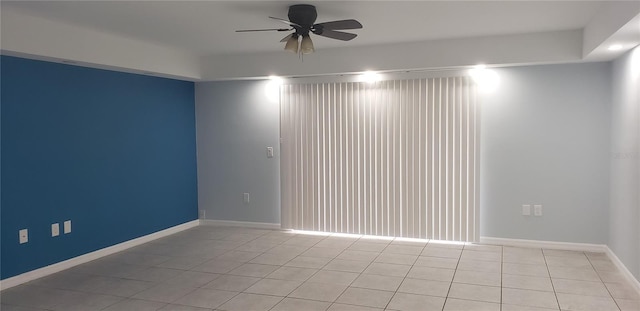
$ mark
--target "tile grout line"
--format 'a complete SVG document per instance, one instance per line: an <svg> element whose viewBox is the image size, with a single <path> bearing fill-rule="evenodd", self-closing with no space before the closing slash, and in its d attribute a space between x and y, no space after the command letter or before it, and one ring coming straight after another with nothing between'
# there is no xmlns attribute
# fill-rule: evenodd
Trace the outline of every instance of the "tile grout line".
<svg viewBox="0 0 640 311"><path fill-rule="evenodd" d="M541 250L547 271L552 287L553 292L556 299L556 303L559 311L560 310L561 310L557 293L555 289L555 286L553 282L553 278L551 276L549 266L547 262L547 259L543 248Z"/></svg>
<svg viewBox="0 0 640 311"><path fill-rule="evenodd" d="M393 293L390 300L387 303L383 309L384 310L386 310L393 299L398 292L399 289L405 281L408 275L413 268L415 264L420 257L420 255L424 250L431 240L428 240L427 244L425 244L420 252L416 258L410 266L409 270L405 275L399 285ZM387 247L392 244L393 241L395 241L395 237L392 242L387 245ZM382 255L382 251L380 254Z"/></svg>

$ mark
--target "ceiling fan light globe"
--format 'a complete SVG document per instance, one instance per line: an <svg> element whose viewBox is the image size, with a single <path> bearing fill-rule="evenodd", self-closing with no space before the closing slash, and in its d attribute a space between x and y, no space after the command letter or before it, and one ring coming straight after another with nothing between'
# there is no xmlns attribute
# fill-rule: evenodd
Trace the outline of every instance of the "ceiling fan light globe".
<svg viewBox="0 0 640 311"><path fill-rule="evenodd" d="M287 40L284 50L286 51L290 51L294 53L297 53L298 51L298 38L297 36L293 36Z"/></svg>
<svg viewBox="0 0 640 311"><path fill-rule="evenodd" d="M309 54L314 52L314 48L313 43L310 37L308 36L303 36L303 38L300 45L300 50L302 54Z"/></svg>

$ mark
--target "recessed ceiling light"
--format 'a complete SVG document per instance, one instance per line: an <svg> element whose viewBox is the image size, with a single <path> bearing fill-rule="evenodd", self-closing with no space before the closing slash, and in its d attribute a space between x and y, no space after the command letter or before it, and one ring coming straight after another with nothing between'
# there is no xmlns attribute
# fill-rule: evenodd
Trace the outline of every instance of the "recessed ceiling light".
<svg viewBox="0 0 640 311"><path fill-rule="evenodd" d="M622 49L622 45L618 44L615 44L608 47L609 52L610 51L617 51Z"/></svg>

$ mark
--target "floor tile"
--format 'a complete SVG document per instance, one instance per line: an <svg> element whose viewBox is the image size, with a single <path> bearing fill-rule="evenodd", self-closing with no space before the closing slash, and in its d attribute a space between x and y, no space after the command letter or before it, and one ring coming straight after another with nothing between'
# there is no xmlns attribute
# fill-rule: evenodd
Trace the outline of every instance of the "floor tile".
<svg viewBox="0 0 640 311"><path fill-rule="evenodd" d="M545 259L548 266L560 266L580 268L583 267L587 267L591 268L592 266L591 262L587 258L586 256L582 255L580 257L550 256L545 256Z"/></svg>
<svg viewBox="0 0 640 311"><path fill-rule="evenodd" d="M173 304L169 304L158 310L161 311L209 311L213 310L209 308L202 308L190 306L181 305Z"/></svg>
<svg viewBox="0 0 640 311"><path fill-rule="evenodd" d="M553 309L548 308L532 307L516 305L504 304L502 304L502 311L557 311L561 310L557 308Z"/></svg>
<svg viewBox="0 0 640 311"><path fill-rule="evenodd" d="M203 286L203 288L215 289L220 290L240 292L245 290L260 280L260 278L252 277L229 275L223 275L210 282Z"/></svg>
<svg viewBox="0 0 640 311"><path fill-rule="evenodd" d="M205 258L191 257L172 257L172 258L155 266L164 268L177 269L188 270L200 265L209 260Z"/></svg>
<svg viewBox="0 0 640 311"><path fill-rule="evenodd" d="M305 268L291 267L283 266L266 276L266 278L278 279L287 280L301 281L305 281L315 274L320 270L315 269Z"/></svg>
<svg viewBox="0 0 640 311"><path fill-rule="evenodd" d="M448 258L459 259L461 255L462 251L461 249L457 249L439 248L433 247L431 248L427 247L421 252L421 256L435 257Z"/></svg>
<svg viewBox="0 0 640 311"><path fill-rule="evenodd" d="M280 296L286 296L303 283L300 281L292 281L273 279L262 279L244 291L244 292L249 293L269 295Z"/></svg>
<svg viewBox="0 0 640 311"><path fill-rule="evenodd" d="M630 284L626 283L605 283L605 285L611 294L612 297L617 298L631 299L636 300L640 300L640 295Z"/></svg>
<svg viewBox="0 0 640 311"><path fill-rule="evenodd" d="M563 250L547 249L543 249L543 252L544 256L557 256L566 257L581 258L585 256L584 252L577 251Z"/></svg>
<svg viewBox="0 0 640 311"><path fill-rule="evenodd" d="M170 283L165 284L161 284L150 288L133 296L132 298L144 300L156 301L161 302L170 303L175 301L189 293L195 290L195 288L189 287L180 286Z"/></svg>
<svg viewBox="0 0 640 311"><path fill-rule="evenodd" d="M450 282L453 280L454 274L456 270L450 269L446 269L436 268L417 266L413 266L407 275L408 278L420 279Z"/></svg>
<svg viewBox="0 0 640 311"><path fill-rule="evenodd" d="M552 279L553 284L554 288L557 293L564 293L581 295L592 296L607 297L611 297L608 290L602 282L582 281L577 280L559 279Z"/></svg>
<svg viewBox="0 0 640 311"><path fill-rule="evenodd" d="M502 303L515 305L526 306L549 308L558 308L558 304L556 299L556 295L552 292L548 292L528 290L517 289L507 288L503 288L502 293Z"/></svg>
<svg viewBox="0 0 640 311"><path fill-rule="evenodd" d="M307 281L300 286L289 295L289 297L296 298L316 300L323 301L333 302L338 298L347 287L348 286L342 285L333 284L317 283L309 282Z"/></svg>
<svg viewBox="0 0 640 311"><path fill-rule="evenodd" d="M263 295L241 293L236 296L218 308L218 309L222 310L235 311L266 311L271 309L283 299L282 297L279 297Z"/></svg>
<svg viewBox="0 0 640 311"><path fill-rule="evenodd" d="M480 301L464 300L452 298L448 298L444 307L443 311L463 311L500 311L501 307L499 303L482 302Z"/></svg>
<svg viewBox="0 0 640 311"><path fill-rule="evenodd" d="M388 246L385 244L377 243L363 242L359 241L354 243L347 248L350 250L367 251L376 252L381 252Z"/></svg>
<svg viewBox="0 0 640 311"><path fill-rule="evenodd" d="M446 297L450 287L451 283L449 282L445 282L426 280L405 278L401 285L397 291L399 292L433 296Z"/></svg>
<svg viewBox="0 0 640 311"><path fill-rule="evenodd" d="M47 311L47 310L39 308L26 307L13 305L10 305L2 303L1 305L0 303L0 310L5 311Z"/></svg>
<svg viewBox="0 0 640 311"><path fill-rule="evenodd" d="M522 275L529 276L545 277L549 277L549 273L547 267L544 265L519 264L513 263L508 263L504 262L502 268L504 274Z"/></svg>
<svg viewBox="0 0 640 311"><path fill-rule="evenodd" d="M301 256L310 257L323 258L327 258L334 259L344 251L342 249L328 248L314 247L312 247L307 250L301 254Z"/></svg>
<svg viewBox="0 0 640 311"><path fill-rule="evenodd" d="M162 282L178 286L191 287L195 288L200 287L210 282L220 276L220 274L215 274L203 272L193 271L186 271L174 277Z"/></svg>
<svg viewBox="0 0 640 311"><path fill-rule="evenodd" d="M399 277L385 276L369 274L362 274L349 286L354 287L372 289L390 291L396 291L400 285L403 281L403 278Z"/></svg>
<svg viewBox="0 0 640 311"><path fill-rule="evenodd" d="M213 273L226 273L242 265L242 263L233 261L225 261L213 259L191 269L191 270L198 271Z"/></svg>
<svg viewBox="0 0 640 311"><path fill-rule="evenodd" d="M430 311L428 310L440 311L442 310L445 302L445 298L439 297L420 295L404 293L396 293L391 300L387 307L388 309L402 311L412 311L421 310Z"/></svg>
<svg viewBox="0 0 640 311"><path fill-rule="evenodd" d="M393 244L388 246L383 250L383 253L408 254L406 255L419 255L423 252L424 246L404 245L393 245Z"/></svg>
<svg viewBox="0 0 640 311"><path fill-rule="evenodd" d="M315 301L302 299L290 298L285 298L274 307L271 311L325 311L330 307L331 303L329 302Z"/></svg>
<svg viewBox="0 0 640 311"><path fill-rule="evenodd" d="M237 292L225 291L218 290L212 289L207 289L203 288L201 289L197 289L179 299L174 302L176 304L192 306L204 308L211 308L213 309L218 307L230 299L238 294Z"/></svg>
<svg viewBox="0 0 640 311"><path fill-rule="evenodd" d="M395 264L399 264L410 265L414 264L414 263L418 257L417 255L396 254L392 253L383 253L377 257L374 261L375 262Z"/></svg>
<svg viewBox="0 0 640 311"><path fill-rule="evenodd" d="M349 272L353 272L360 273L366 269L370 262L364 261L345 260L339 259L334 259L322 268L328 270L342 271Z"/></svg>
<svg viewBox="0 0 640 311"><path fill-rule="evenodd" d="M457 270L473 271L486 272L495 272L500 273L502 269L502 262L478 261L460 260L457 266Z"/></svg>
<svg viewBox="0 0 640 311"><path fill-rule="evenodd" d="M454 277L453 282L479 285L496 286L501 286L501 274L497 272L487 272L471 271L467 271L457 270Z"/></svg>
<svg viewBox="0 0 640 311"><path fill-rule="evenodd" d="M544 257L542 253L536 254L532 254L510 253L503 253L503 262L508 263L526 264L533 265L539 265L546 266L546 262Z"/></svg>
<svg viewBox="0 0 640 311"><path fill-rule="evenodd" d="M107 277L102 277L94 280L86 285L85 290L89 292L126 297L130 297L157 284L156 283L144 281L131 280Z"/></svg>
<svg viewBox="0 0 640 311"><path fill-rule="evenodd" d="M383 311L383 309L379 308L365 307L367 306L349 305L347 304L333 303L327 311Z"/></svg>
<svg viewBox="0 0 640 311"><path fill-rule="evenodd" d="M471 300L489 302L500 303L500 299L501 295L500 287L496 287L476 285L457 283L452 283L448 296L449 298L453 298Z"/></svg>
<svg viewBox="0 0 640 311"><path fill-rule="evenodd" d="M503 251L503 247L498 245L479 244L472 243L464 245L464 250L469 250L485 252L502 253Z"/></svg>
<svg viewBox="0 0 640 311"><path fill-rule="evenodd" d="M250 260L249 263L259 264L274 265L283 265L290 261L291 260L297 256L293 255L285 255L269 253L264 253Z"/></svg>
<svg viewBox="0 0 640 311"><path fill-rule="evenodd" d="M336 257L336 259L348 260L361 261L371 262L381 253L375 252L364 251L348 250L344 250L341 254Z"/></svg>
<svg viewBox="0 0 640 311"><path fill-rule="evenodd" d="M155 311L165 306L166 303L157 302L141 300L133 299L127 299L115 304L114 304L107 308L102 310L109 311Z"/></svg>
<svg viewBox="0 0 640 311"><path fill-rule="evenodd" d="M262 254L263 253L255 252L251 252L232 250L220 255L215 257L215 259L220 260L240 262L248 262L255 258L256 257Z"/></svg>
<svg viewBox="0 0 640 311"><path fill-rule="evenodd" d="M286 263L285 266L299 267L304 268L312 268L319 269L323 267L333 259L327 258L307 257L303 256L299 256Z"/></svg>
<svg viewBox="0 0 640 311"><path fill-rule="evenodd" d="M402 277L406 276L412 266L408 265L404 265L381 263L373 262L362 272L366 274L371 274L391 276Z"/></svg>
<svg viewBox="0 0 640 311"><path fill-rule="evenodd" d="M97 310L101 310L121 301L126 298L113 296L94 294L88 293L76 292L73 294L66 297L64 301L50 308L51 310L60 311L76 311Z"/></svg>
<svg viewBox="0 0 640 311"><path fill-rule="evenodd" d="M614 300L620 309L622 311L640 311L640 300L614 298Z"/></svg>
<svg viewBox="0 0 640 311"><path fill-rule="evenodd" d="M379 308L384 308L389 302L394 294L393 292L383 291L368 289L349 287L344 292L336 301L336 302L340 303L356 305Z"/></svg>
<svg viewBox="0 0 640 311"><path fill-rule="evenodd" d="M552 278L570 279L574 280L595 281L601 281L594 269L590 268L578 268L568 267L548 266L549 272Z"/></svg>
<svg viewBox="0 0 640 311"><path fill-rule="evenodd" d="M320 270L310 278L307 280L310 282L330 284L346 285L350 285L360 274L351 272L338 271L324 270Z"/></svg>
<svg viewBox="0 0 640 311"><path fill-rule="evenodd" d="M557 296L558 301L562 310L573 311L591 311L595 310L602 311L615 311L619 310L616 304L612 298L598 297L558 293Z"/></svg>
<svg viewBox="0 0 640 311"><path fill-rule="evenodd" d="M526 276L505 274L502 277L502 286L508 288L525 289L534 290L554 292L554 288L549 277L544 277Z"/></svg>
<svg viewBox="0 0 640 311"><path fill-rule="evenodd" d="M458 263L458 259L448 258L430 257L424 256L420 256L415 262L415 266L424 266L437 268L456 269Z"/></svg>
<svg viewBox="0 0 640 311"><path fill-rule="evenodd" d="M255 264L246 263L227 273L233 275L247 276L254 277L264 277L273 272L279 268L279 266Z"/></svg>
<svg viewBox="0 0 640 311"><path fill-rule="evenodd" d="M500 262L502 259L502 254L500 253L489 252L485 252L469 250L463 250L460 260L467 260L474 261L472 260L489 261L495 261Z"/></svg>

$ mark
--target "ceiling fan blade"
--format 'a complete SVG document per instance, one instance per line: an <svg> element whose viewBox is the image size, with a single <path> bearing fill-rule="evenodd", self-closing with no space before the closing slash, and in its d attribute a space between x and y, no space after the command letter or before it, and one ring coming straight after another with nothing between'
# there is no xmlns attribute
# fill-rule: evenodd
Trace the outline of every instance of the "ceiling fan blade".
<svg viewBox="0 0 640 311"><path fill-rule="evenodd" d="M325 29L324 29L320 31L314 31L315 34L321 36L344 41L348 41L353 39L358 36L356 34L344 32Z"/></svg>
<svg viewBox="0 0 640 311"><path fill-rule="evenodd" d="M280 32L285 31L289 31L294 29L287 29L281 28L279 29L257 29L241 30L237 30L234 32L252 32L269 31L278 31Z"/></svg>
<svg viewBox="0 0 640 311"><path fill-rule="evenodd" d="M289 25L294 26L301 27L301 26L288 20L280 18L269 16L269 18L280 21L281 22L285 23Z"/></svg>
<svg viewBox="0 0 640 311"><path fill-rule="evenodd" d="M343 20L333 21L315 24L313 28L317 28L315 27L332 30L338 30L355 29L359 29L363 28L362 24L356 20L352 19L347 19L349 20Z"/></svg>

